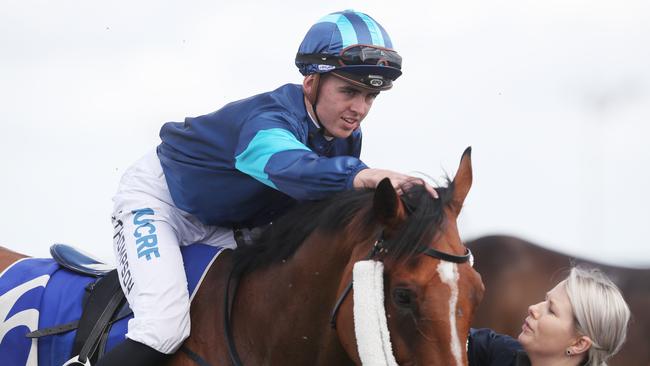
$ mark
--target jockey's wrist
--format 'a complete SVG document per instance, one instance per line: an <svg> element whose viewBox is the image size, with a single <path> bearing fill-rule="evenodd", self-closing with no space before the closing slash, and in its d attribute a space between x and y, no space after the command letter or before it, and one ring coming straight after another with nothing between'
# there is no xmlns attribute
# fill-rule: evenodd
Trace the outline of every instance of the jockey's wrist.
<svg viewBox="0 0 650 366"><path fill-rule="evenodd" d="M356 173L356 174L353 180L353 187L356 188L374 188L374 185L369 181L368 176L371 173L372 169L370 168L365 168L360 170Z"/></svg>

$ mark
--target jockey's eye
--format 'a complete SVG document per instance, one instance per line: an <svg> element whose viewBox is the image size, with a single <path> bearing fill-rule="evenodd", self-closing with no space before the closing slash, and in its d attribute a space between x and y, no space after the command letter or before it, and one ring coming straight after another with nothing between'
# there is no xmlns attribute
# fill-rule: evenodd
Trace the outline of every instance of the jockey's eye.
<svg viewBox="0 0 650 366"><path fill-rule="evenodd" d="M412 308L415 302L415 294L410 289L404 288L397 288L393 290L392 295L393 302L399 307L406 308Z"/></svg>

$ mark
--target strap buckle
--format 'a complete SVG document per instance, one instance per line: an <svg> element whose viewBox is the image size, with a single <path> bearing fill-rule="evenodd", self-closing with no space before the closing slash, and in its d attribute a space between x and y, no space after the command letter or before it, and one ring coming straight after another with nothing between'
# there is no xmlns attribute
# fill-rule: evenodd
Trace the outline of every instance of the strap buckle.
<svg viewBox="0 0 650 366"><path fill-rule="evenodd" d="M79 359L79 355L78 355L74 357L65 362L62 366L91 366L90 360L88 359L87 358L85 362L80 361Z"/></svg>

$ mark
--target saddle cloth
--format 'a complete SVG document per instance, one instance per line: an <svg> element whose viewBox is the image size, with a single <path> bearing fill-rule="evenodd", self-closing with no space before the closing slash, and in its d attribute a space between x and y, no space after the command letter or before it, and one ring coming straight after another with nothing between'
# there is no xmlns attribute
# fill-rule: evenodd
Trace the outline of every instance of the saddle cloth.
<svg viewBox="0 0 650 366"><path fill-rule="evenodd" d="M24 336L29 332L78 320L81 316L83 299L86 286L95 281L95 277L82 275L68 270L62 267L52 259L41 259L27 258L14 263L0 275L0 364L7 366L60 366L70 358L76 330L57 335L48 336L32 340ZM190 297L193 298L201 282L211 265L223 248L200 244L181 247ZM107 351L122 341L132 315L113 324L106 346Z"/></svg>

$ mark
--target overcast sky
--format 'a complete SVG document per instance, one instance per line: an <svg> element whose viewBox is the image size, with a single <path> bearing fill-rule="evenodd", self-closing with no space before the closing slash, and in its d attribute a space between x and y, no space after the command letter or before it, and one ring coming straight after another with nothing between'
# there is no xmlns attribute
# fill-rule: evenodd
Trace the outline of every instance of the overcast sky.
<svg viewBox="0 0 650 366"><path fill-rule="evenodd" d="M422 171L438 179L446 172L453 175L464 147L473 146L474 185L467 200L460 226L464 240L495 233L515 235L549 247L611 263L650 266L650 146L650 2L644 0L448 1L407 2L381 1L274 2L232 1L60 1L0 0L0 205L0 244L36 256L44 256L53 241L73 244L112 262L111 200L122 172L136 159L157 145L160 124L214 111L225 103L302 80L292 61L306 30L324 14L348 8L369 13L387 29L404 60L403 75L392 90L379 96L364 124L363 160L371 166L402 171Z"/></svg>

